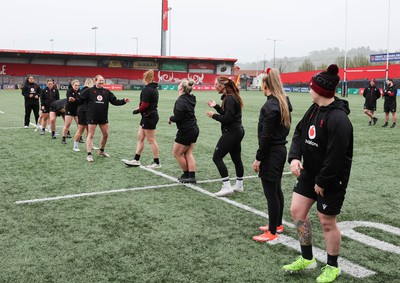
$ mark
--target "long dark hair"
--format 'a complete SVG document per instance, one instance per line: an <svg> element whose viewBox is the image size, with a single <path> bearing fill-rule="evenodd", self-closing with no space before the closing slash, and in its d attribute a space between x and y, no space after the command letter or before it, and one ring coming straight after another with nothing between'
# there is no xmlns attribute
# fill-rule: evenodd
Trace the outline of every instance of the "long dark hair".
<svg viewBox="0 0 400 283"><path fill-rule="evenodd" d="M236 85L234 81L229 78L224 76L221 76L217 78L217 82L222 85L223 85L225 89L225 93L228 95L234 95L238 100L240 104L240 107L243 108L243 102L240 95L240 92ZM222 107L223 109L223 104Z"/></svg>

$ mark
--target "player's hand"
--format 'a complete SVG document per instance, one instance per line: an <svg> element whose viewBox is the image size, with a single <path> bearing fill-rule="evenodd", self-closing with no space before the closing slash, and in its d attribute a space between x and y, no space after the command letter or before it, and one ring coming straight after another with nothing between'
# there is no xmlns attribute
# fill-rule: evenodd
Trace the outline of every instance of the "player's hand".
<svg viewBox="0 0 400 283"><path fill-rule="evenodd" d="M124 100L126 103L130 102L130 98L124 98Z"/></svg>
<svg viewBox="0 0 400 283"><path fill-rule="evenodd" d="M301 161L296 159L293 159L290 164L290 169L293 175L294 174L297 178L300 174L300 172L303 168Z"/></svg>
<svg viewBox="0 0 400 283"><path fill-rule="evenodd" d="M213 108L214 107L216 106L216 102L213 100L209 100L208 102L208 106Z"/></svg>
<svg viewBox="0 0 400 283"><path fill-rule="evenodd" d="M316 184L315 183L314 190L316 193L316 194L322 196L320 197L324 197L324 189L320 187Z"/></svg>
<svg viewBox="0 0 400 283"><path fill-rule="evenodd" d="M136 110L133 110L133 115L138 114L140 113L138 109L134 109Z"/></svg>
<svg viewBox="0 0 400 283"><path fill-rule="evenodd" d="M260 170L260 167L261 161L255 160L253 163L253 169L257 174Z"/></svg>
<svg viewBox="0 0 400 283"><path fill-rule="evenodd" d="M210 118L212 118L212 117L215 113L212 111L206 111L206 115Z"/></svg>

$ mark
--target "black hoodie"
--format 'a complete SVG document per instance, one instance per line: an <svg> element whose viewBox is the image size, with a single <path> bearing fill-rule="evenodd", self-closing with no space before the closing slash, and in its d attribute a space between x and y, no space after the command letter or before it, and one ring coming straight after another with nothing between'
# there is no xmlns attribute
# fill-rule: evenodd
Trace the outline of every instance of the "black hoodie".
<svg viewBox="0 0 400 283"><path fill-rule="evenodd" d="M348 116L350 112L347 101L335 97L335 101L327 106L320 107L315 103L310 107L296 127L293 137L288 159L289 163L294 159L303 160L303 169L299 178L304 177L308 179L314 178L317 185L324 189L330 189L340 183L347 188L352 161L353 149L353 128Z"/></svg>
<svg viewBox="0 0 400 283"><path fill-rule="evenodd" d="M197 124L197 120L195 114L196 97L192 94L183 94L178 97L175 103L173 111L174 115L170 117L170 121L176 123L178 130L184 130L193 129Z"/></svg>

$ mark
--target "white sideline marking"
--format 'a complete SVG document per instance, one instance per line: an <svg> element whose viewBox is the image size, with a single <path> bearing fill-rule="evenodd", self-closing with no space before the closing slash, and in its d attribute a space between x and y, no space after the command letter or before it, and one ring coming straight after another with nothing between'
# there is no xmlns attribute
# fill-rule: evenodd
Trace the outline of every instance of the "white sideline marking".
<svg viewBox="0 0 400 283"><path fill-rule="evenodd" d="M0 114L5 114L5 112L1 111L0 110Z"/></svg>
<svg viewBox="0 0 400 283"><path fill-rule="evenodd" d="M121 189L112 190L97 192L84 193L67 195L61 196L52 197L36 199L26 200L16 201L16 204L28 204L33 203L50 201L59 200L65 199L78 198L86 196L92 196L117 193L123 192L134 191L160 188L178 186L183 184L179 183L179 184L176 183L172 184L169 184L153 186L149 186L133 188Z"/></svg>
<svg viewBox="0 0 400 283"><path fill-rule="evenodd" d="M16 201L16 204L27 204L40 202L76 198L87 196L92 196L124 192L168 187L179 186L185 186L196 191L217 199L233 205L244 210L268 219L268 214L225 197L218 197L213 193L203 189L195 185L186 183L180 183L177 178L173 177L152 169L140 166L140 168L150 172L174 182L173 184L162 185L133 188L112 190L100 192L96 192L76 194L69 195L28 200ZM373 271L351 262L341 257L338 260L340 264L342 271L356 278L366 278L377 273ZM300 251L298 240L285 235L280 235L278 240L269 244L273 245L278 244L282 244L297 251ZM313 246L314 257L321 262L325 262L326 258L326 252L319 248ZM352 226L348 223L344 222L344 226L345 231L343 235L349 236L352 229L351 228L369 224L366 222L358 222ZM386 231L389 226L392 230L394 227L382 224L379 228L375 225L369 223L370 227L375 227ZM287 227L294 228L294 224L284 221L283 224ZM400 229L393 231L394 234L400 234ZM252 178L255 176L249 176L248 178Z"/></svg>
<svg viewBox="0 0 400 283"><path fill-rule="evenodd" d="M363 278L371 276L377 273L340 257L338 260L340 264L341 270L351 276L359 278ZM201 188L192 184L182 183L187 187L212 197L233 205L242 209L248 211L265 218L269 218L267 214L263 212L258 210L225 197L219 197L215 196L215 194ZM278 239L279 240L272 244L282 244L290 248L300 251L300 248L298 240L292 238L284 235L280 235ZM313 246L313 251L315 258L322 262L326 262L326 252L323 250ZM140 168L153 173L160 176L172 181L177 182L179 181L175 178L155 170L141 166ZM283 224L288 227L294 228L294 224L283 221Z"/></svg>
<svg viewBox="0 0 400 283"><path fill-rule="evenodd" d="M400 247L374 238L358 232L357 232L352 229L359 227L367 227L374 228L390 233L400 236L400 228L395 227L387 225L381 223L377 223L362 221L346 221L338 223L339 227L343 236L345 236L355 240L359 242L384 251L400 254Z"/></svg>

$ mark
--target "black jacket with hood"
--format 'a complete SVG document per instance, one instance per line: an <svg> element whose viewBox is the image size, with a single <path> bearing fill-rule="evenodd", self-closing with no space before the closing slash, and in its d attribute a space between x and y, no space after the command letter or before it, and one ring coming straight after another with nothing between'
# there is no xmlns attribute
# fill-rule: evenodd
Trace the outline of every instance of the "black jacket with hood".
<svg viewBox="0 0 400 283"><path fill-rule="evenodd" d="M196 97L192 94L183 94L178 97L175 103L173 111L174 115L170 117L170 121L176 123L178 130L189 130L197 127L197 120L195 114Z"/></svg>
<svg viewBox="0 0 400 283"><path fill-rule="evenodd" d="M289 163L294 159L303 160L303 169L300 174L300 178L315 179L315 183L323 189L335 188L339 183L346 188L349 179L353 153L353 128L348 116L350 112L347 101L335 97L335 101L327 106L319 106L315 103L310 107L296 127L293 137L288 159Z"/></svg>

